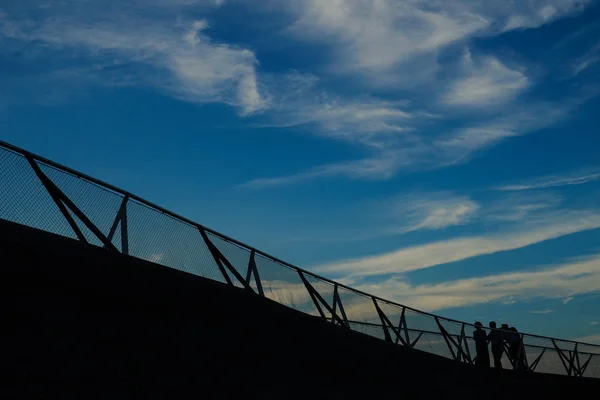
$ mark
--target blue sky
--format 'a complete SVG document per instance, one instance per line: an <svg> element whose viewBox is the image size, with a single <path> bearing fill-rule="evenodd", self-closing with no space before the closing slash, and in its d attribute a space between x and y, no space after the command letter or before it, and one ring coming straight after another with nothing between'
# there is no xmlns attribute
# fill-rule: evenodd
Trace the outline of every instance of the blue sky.
<svg viewBox="0 0 600 400"><path fill-rule="evenodd" d="M598 128L600 103L600 3L588 0L483 1L479 0L294 0L290 1L212 0L39 1L23 0L0 4L0 138L109 182L298 265L393 300L458 319L502 320L529 332L600 341L597 308L600 303L600 173Z"/></svg>

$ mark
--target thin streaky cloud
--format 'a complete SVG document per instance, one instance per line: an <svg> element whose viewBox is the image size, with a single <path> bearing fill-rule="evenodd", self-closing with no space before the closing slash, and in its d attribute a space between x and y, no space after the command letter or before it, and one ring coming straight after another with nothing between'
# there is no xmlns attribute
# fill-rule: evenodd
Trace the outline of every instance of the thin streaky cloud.
<svg viewBox="0 0 600 400"><path fill-rule="evenodd" d="M521 248L574 233L599 228L600 224L600 213L596 211L562 211L553 215L539 216L512 230L507 230L497 234L465 237L435 242L401 249L381 254L350 259L314 266L314 270L322 273L349 276L369 276L385 274L402 273L419 270L480 256Z"/></svg>
<svg viewBox="0 0 600 400"><path fill-rule="evenodd" d="M564 305L565 305L571 302L574 298L573 296L570 296L566 298L562 301Z"/></svg>
<svg viewBox="0 0 600 400"><path fill-rule="evenodd" d="M572 78L580 74L590 68L596 64L600 61L600 42L595 45L582 56L573 63L572 68Z"/></svg>
<svg viewBox="0 0 600 400"><path fill-rule="evenodd" d="M550 188L555 187L575 185L579 185L599 180L600 178L600 172L588 172L590 171L574 174L546 176L522 183L507 185L499 187L495 190L504 191L519 191Z"/></svg>
<svg viewBox="0 0 600 400"><path fill-rule="evenodd" d="M379 282L365 283L351 282L355 288L422 310L434 312L445 309L491 303L512 304L519 302L543 299L559 299L568 296L596 293L600 290L600 255L593 256L556 265L537 266L521 271L428 284L414 285L406 278L396 276ZM540 310L546 312L550 310Z"/></svg>
<svg viewBox="0 0 600 400"><path fill-rule="evenodd" d="M556 310L550 309L546 309L544 310L539 310L529 311L530 314L544 315L549 314L554 312Z"/></svg>
<svg viewBox="0 0 600 400"><path fill-rule="evenodd" d="M581 101L576 100L569 104L565 102L558 104L550 103L530 104L506 109L504 114L485 122L472 123L449 132L442 131L439 135L421 131L415 117L409 121L403 120L400 126L383 121L379 117L371 120L367 126L383 123L387 129L372 131L361 129L359 124L352 119L338 122L347 128L342 135L334 134L324 125L319 131L323 137L333 137L347 141L362 143L370 154L366 158L317 166L309 170L285 176L259 178L240 184L239 187L250 188L266 188L294 184L313 179L336 177L365 180L389 180L403 171L427 170L446 167L467 162L477 153L510 138L531 133L552 125L564 119ZM392 129L394 127L410 127L409 131L400 134ZM430 115L424 114L423 119L433 119ZM302 110L302 104L298 102L298 108ZM353 127L348 121L355 122ZM312 109L312 103L307 110Z"/></svg>

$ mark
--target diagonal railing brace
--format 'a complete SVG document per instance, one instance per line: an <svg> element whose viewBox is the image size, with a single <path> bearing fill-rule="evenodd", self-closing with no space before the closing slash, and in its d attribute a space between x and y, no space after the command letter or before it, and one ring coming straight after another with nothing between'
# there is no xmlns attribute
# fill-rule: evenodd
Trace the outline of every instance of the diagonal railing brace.
<svg viewBox="0 0 600 400"><path fill-rule="evenodd" d="M87 244L88 242L72 217L66 209L67 206L83 223L102 243L107 248L111 250L118 251L112 243L66 195L53 181L44 174L37 163L28 152L25 156L30 165L65 217L79 239Z"/></svg>

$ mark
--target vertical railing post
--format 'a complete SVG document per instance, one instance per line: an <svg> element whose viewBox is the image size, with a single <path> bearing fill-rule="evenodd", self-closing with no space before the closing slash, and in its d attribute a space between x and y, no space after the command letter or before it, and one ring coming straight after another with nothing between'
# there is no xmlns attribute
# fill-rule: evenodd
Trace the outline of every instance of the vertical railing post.
<svg viewBox="0 0 600 400"><path fill-rule="evenodd" d="M402 310L400 318L399 327L399 331L404 333L405 337L405 342L409 347L413 347L411 344L410 338L408 332L407 323L405 315L406 308L402 306ZM398 340L397 338L396 343L398 343L399 339Z"/></svg>
<svg viewBox="0 0 600 400"><path fill-rule="evenodd" d="M122 253L129 256L129 236L128 223L127 206L129 199L129 194L127 193L123 199L122 212L121 223L120 221L121 227L121 235Z"/></svg>
<svg viewBox="0 0 600 400"><path fill-rule="evenodd" d="M123 198L107 237L108 240L112 242L114 236L120 223L121 231L120 229L121 241L122 253L128 256L129 252L128 227L127 209L127 205L129 200L129 194L127 193Z"/></svg>
<svg viewBox="0 0 600 400"><path fill-rule="evenodd" d="M340 297L338 288L338 284L337 281L334 285L334 295L333 293L334 301L334 305L333 312L336 313L336 304L339 308L339 312L340 312L343 319L344 324L347 328L351 328L346 314L345 309Z"/></svg>
<svg viewBox="0 0 600 400"><path fill-rule="evenodd" d="M253 248L250 253L246 277L246 282L250 287L250 281L253 274L257 286L258 294L264 297L264 292L255 259L255 251Z"/></svg>

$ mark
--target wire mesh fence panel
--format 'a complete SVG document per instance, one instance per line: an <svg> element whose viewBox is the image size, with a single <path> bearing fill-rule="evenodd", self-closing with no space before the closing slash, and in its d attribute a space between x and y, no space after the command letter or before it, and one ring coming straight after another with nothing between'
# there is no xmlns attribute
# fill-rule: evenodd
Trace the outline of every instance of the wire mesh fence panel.
<svg viewBox="0 0 600 400"><path fill-rule="evenodd" d="M107 236L112 225L116 217L122 202L123 196L110 191L90 182L41 163L39 165L41 170L98 229L103 234ZM101 240L70 210L69 210L77 224L89 243L102 246Z"/></svg>
<svg viewBox="0 0 600 400"><path fill-rule="evenodd" d="M583 376L590 377L600 378L600 356L599 352L600 348L597 346L588 345L584 344L578 344L578 367L583 369Z"/></svg>
<svg viewBox="0 0 600 400"><path fill-rule="evenodd" d="M535 372L556 374L562 375L566 375L567 371L564 366L558 353L555 349L547 348L544 353L537 366Z"/></svg>
<svg viewBox="0 0 600 400"><path fill-rule="evenodd" d="M127 207L128 216L129 248L130 255L186 272L218 281L225 282L224 278L197 228L177 220L139 203L130 200Z"/></svg>
<svg viewBox="0 0 600 400"><path fill-rule="evenodd" d="M323 299L333 311L334 305L334 285L330 283L307 274L305 274L305 278L307 281ZM329 319L333 318L332 312L331 314L327 309L323 304L319 304L320 307L326 318ZM340 316L340 314L336 306L336 315ZM316 315L320 316L317 310L315 310Z"/></svg>
<svg viewBox="0 0 600 400"><path fill-rule="evenodd" d="M398 328L400 326L400 322L403 308L393 304L380 300L378 300L377 303L380 309L390 321L394 327Z"/></svg>
<svg viewBox="0 0 600 400"><path fill-rule="evenodd" d="M218 236L208 233L207 236L209 239L229 262L233 268L237 271L240 276L245 279L247 274L250 257L250 250L229 242ZM227 271L233 284L238 287L245 287L228 269Z"/></svg>
<svg viewBox="0 0 600 400"><path fill-rule="evenodd" d="M457 336L461 336L463 324L452 321L445 320L442 318L438 318L439 323L450 335ZM464 330L466 335L472 335L475 328L471 326L466 325ZM484 330L486 329L481 329Z"/></svg>
<svg viewBox="0 0 600 400"><path fill-rule="evenodd" d="M558 348L564 351L565 352L570 351L574 351L575 349L575 345L576 343L568 341L558 340L560 339L555 339L554 342Z"/></svg>
<svg viewBox="0 0 600 400"><path fill-rule="evenodd" d="M584 377L596 378L600 378L600 355L593 355L589 361L589 362L583 374ZM580 361L583 363L587 362L589 357L589 355Z"/></svg>
<svg viewBox="0 0 600 400"><path fill-rule="evenodd" d="M524 356L527 364L530 368L534 368L534 371L538 372L538 368L546 356L546 352L549 350L554 350L552 342L550 339L526 335L523 335L521 339L523 344L524 352L525 350ZM508 341L507 346L509 350L509 356L511 352L511 348L509 339L513 337L510 333L505 333L503 333L503 340ZM561 374L565 374L564 367Z"/></svg>
<svg viewBox="0 0 600 400"><path fill-rule="evenodd" d="M387 320L388 321L379 319L380 324L386 323L387 331L392 341L403 345L405 343L408 345L411 339L407 337L407 331L404 324L401 324L403 311L403 308L391 303L386 302L382 300L378 300L377 305Z"/></svg>
<svg viewBox="0 0 600 400"><path fill-rule="evenodd" d="M111 240L111 243L116 247L119 252L123 252L123 244L121 235L120 222L118 226L117 224L117 229L115 230Z"/></svg>
<svg viewBox="0 0 600 400"><path fill-rule="evenodd" d="M546 349L545 347L526 345L524 345L525 354L529 368L537 372L537 366L542 360L545 355Z"/></svg>
<svg viewBox="0 0 600 400"><path fill-rule="evenodd" d="M279 303L302 312L313 315L318 315L318 312L308 291L301 279L297 271L258 254L255 257L256 265L260 275L265 296L266 297Z"/></svg>
<svg viewBox="0 0 600 400"><path fill-rule="evenodd" d="M578 352L583 353L597 354L600 355L600 346L598 346L583 344L579 343L577 348Z"/></svg>
<svg viewBox="0 0 600 400"><path fill-rule="evenodd" d="M370 323L358 322L350 322L349 325L350 329L356 332L371 336L385 341L385 337L383 331L380 325Z"/></svg>
<svg viewBox="0 0 600 400"><path fill-rule="evenodd" d="M338 294L343 305L346 314L349 321L366 322L380 324L380 321L373 303L372 298L347 289L342 287L338 288Z"/></svg>
<svg viewBox="0 0 600 400"><path fill-rule="evenodd" d="M0 218L9 221L76 239L76 235L44 186L24 156L20 155L8 150L0 148Z"/></svg>
<svg viewBox="0 0 600 400"><path fill-rule="evenodd" d="M426 315L407 309L405 312L405 318L407 326L409 330L409 335L412 341L416 340L421 341L419 337L420 332L422 331L426 333L432 333L440 335L440 338L443 340L438 326L433 317Z"/></svg>
<svg viewBox="0 0 600 400"><path fill-rule="evenodd" d="M475 359L477 355L477 351L476 344L472 336L469 336L467 330L467 334L462 343L462 347L467 354L470 358L470 362L469 360L462 359L462 361L471 363L475 363ZM490 365L493 365L493 355L490 347L488 345L488 356L490 357L491 363Z"/></svg>
<svg viewBox="0 0 600 400"><path fill-rule="evenodd" d="M438 355L446 358L453 359L453 356L444 339L443 335L438 333L427 333L423 332L414 347L415 349Z"/></svg>

